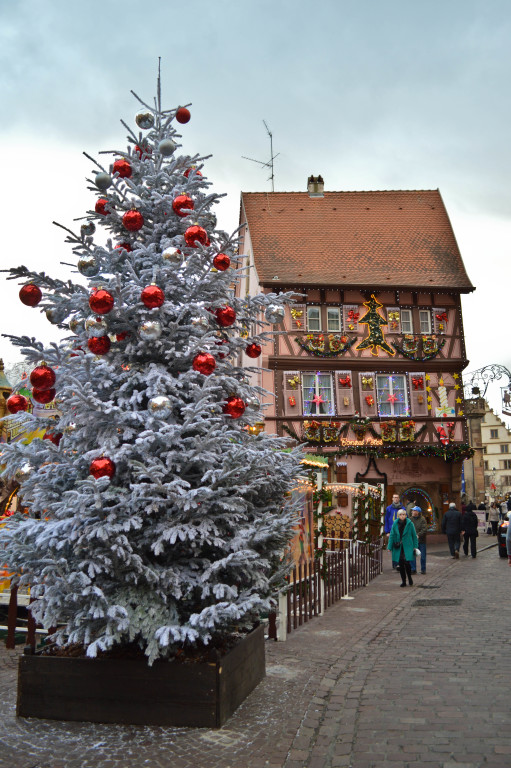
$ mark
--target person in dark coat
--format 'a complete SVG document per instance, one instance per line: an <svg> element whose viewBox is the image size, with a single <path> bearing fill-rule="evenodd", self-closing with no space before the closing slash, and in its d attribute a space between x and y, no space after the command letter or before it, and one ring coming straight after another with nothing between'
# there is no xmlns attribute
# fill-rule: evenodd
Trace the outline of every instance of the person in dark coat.
<svg viewBox="0 0 511 768"><path fill-rule="evenodd" d="M421 574L426 574L426 538L428 529L428 525L425 518L422 515L422 511L420 506L413 506L411 512L411 522L414 524L418 540L418 548L420 551ZM412 574L417 572L416 569L416 559L414 558L411 563Z"/></svg>
<svg viewBox="0 0 511 768"><path fill-rule="evenodd" d="M398 564L402 582L400 587L406 587L406 576L408 576L408 584L413 585L410 562L415 556L415 551L418 547L418 541L415 527L411 521L407 516L405 508L398 511L398 518L393 524L390 534L387 548L391 551L393 563Z"/></svg>
<svg viewBox="0 0 511 768"><path fill-rule="evenodd" d="M471 554L472 558L476 558L477 551L476 546L476 539L478 536L478 518L476 514L473 510L467 510L462 519L462 528L464 535L463 550L465 556L468 556L468 547L470 541Z"/></svg>
<svg viewBox="0 0 511 768"><path fill-rule="evenodd" d="M472 499L471 499L467 505L466 510L467 511L475 511L477 508L476 504L474 503Z"/></svg>
<svg viewBox="0 0 511 768"><path fill-rule="evenodd" d="M446 533L451 555L454 559L459 559L460 538L462 527L462 517L460 511L456 509L455 503L451 502L447 511L444 515L442 521L442 533Z"/></svg>

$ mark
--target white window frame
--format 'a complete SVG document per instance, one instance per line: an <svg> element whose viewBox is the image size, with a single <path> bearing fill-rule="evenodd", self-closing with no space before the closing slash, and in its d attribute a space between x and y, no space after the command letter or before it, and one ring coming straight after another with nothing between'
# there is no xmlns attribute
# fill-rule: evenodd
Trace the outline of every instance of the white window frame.
<svg viewBox="0 0 511 768"><path fill-rule="evenodd" d="M401 334L413 334L413 326L412 309L400 309L400 314Z"/></svg>
<svg viewBox="0 0 511 768"><path fill-rule="evenodd" d="M384 418L410 416L406 379L406 375L402 374L375 374L375 382L379 416ZM395 394L398 398L402 393L403 399L396 402L390 402L386 399L382 401L382 394L386 397ZM397 386L397 379L399 379L402 386ZM385 379L385 384L382 383Z"/></svg>
<svg viewBox="0 0 511 768"><path fill-rule="evenodd" d="M319 332L322 330L321 315L321 306L307 306L307 330L311 332ZM313 312L315 316L317 312L317 316L311 323L311 315ZM317 322L318 327L312 327Z"/></svg>
<svg viewBox="0 0 511 768"><path fill-rule="evenodd" d="M331 307L327 306L326 309L327 327L327 331L333 333L340 333L342 330L342 326L341 311L339 307ZM336 313L336 328L331 328L331 319L329 315L331 313Z"/></svg>
<svg viewBox="0 0 511 768"><path fill-rule="evenodd" d="M333 376L331 373L313 372L304 372L302 375L302 390L303 412L303 416L333 416L335 413ZM325 396L325 391L329 391L329 398L323 403L317 404L312 402L312 398L307 396L312 395ZM310 381L309 377L313 377L313 381ZM329 385L326 388L325 383Z"/></svg>
<svg viewBox="0 0 511 768"><path fill-rule="evenodd" d="M431 310L419 310L420 333L424 335L429 335L432 333L431 314Z"/></svg>

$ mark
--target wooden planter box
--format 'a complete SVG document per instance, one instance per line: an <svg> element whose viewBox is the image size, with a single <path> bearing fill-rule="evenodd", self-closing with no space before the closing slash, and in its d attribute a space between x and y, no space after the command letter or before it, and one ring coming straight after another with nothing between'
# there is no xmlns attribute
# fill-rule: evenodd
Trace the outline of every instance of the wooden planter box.
<svg viewBox="0 0 511 768"><path fill-rule="evenodd" d="M18 676L17 716L34 717L70 721L167 726L184 726L217 728L223 725L240 704L265 676L264 630L261 624L218 661L209 663L201 662L188 664L157 661L150 668L143 659L94 659L44 656L37 654L20 656Z"/></svg>

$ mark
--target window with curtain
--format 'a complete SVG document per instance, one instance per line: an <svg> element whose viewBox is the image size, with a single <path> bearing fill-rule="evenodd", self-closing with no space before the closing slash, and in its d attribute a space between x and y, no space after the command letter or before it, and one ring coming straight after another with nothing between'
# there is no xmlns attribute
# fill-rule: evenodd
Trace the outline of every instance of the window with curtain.
<svg viewBox="0 0 511 768"><path fill-rule="evenodd" d="M332 415L335 413L333 397L332 374L326 373L302 373L303 410L304 416Z"/></svg>
<svg viewBox="0 0 511 768"><path fill-rule="evenodd" d="M340 332L341 330L340 308L336 307L327 307L327 330L330 332Z"/></svg>
<svg viewBox="0 0 511 768"><path fill-rule="evenodd" d="M405 416L409 415L406 385L406 377L403 375L377 375L376 380L378 411L380 416Z"/></svg>
<svg viewBox="0 0 511 768"><path fill-rule="evenodd" d="M413 332L412 317L412 311L409 309L400 309L400 315L401 333L406 334L410 334Z"/></svg>
<svg viewBox="0 0 511 768"><path fill-rule="evenodd" d="M317 331L321 331L321 321L320 306L308 306L307 309L307 330L312 332Z"/></svg>
<svg viewBox="0 0 511 768"><path fill-rule="evenodd" d="M419 312L420 326L420 330L421 334L431 334L431 312L428 310L420 310Z"/></svg>

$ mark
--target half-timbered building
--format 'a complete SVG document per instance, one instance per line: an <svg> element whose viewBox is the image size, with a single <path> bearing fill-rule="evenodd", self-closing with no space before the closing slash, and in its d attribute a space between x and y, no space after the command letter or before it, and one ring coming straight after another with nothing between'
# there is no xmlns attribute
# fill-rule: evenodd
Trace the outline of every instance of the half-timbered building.
<svg viewBox="0 0 511 768"><path fill-rule="evenodd" d="M462 460L470 453L463 404L462 370L467 366L460 296L474 290L465 269L441 195L438 190L400 191L324 192L322 177L309 177L308 192L241 193L241 248L250 267L238 291L293 292L296 302L275 326L275 339L264 347L257 376L260 385L270 392L265 406L265 429L309 444L309 449L329 456L329 481L341 483L384 482L388 500L397 491L404 503L418 502L435 530L450 500L459 501Z"/></svg>

